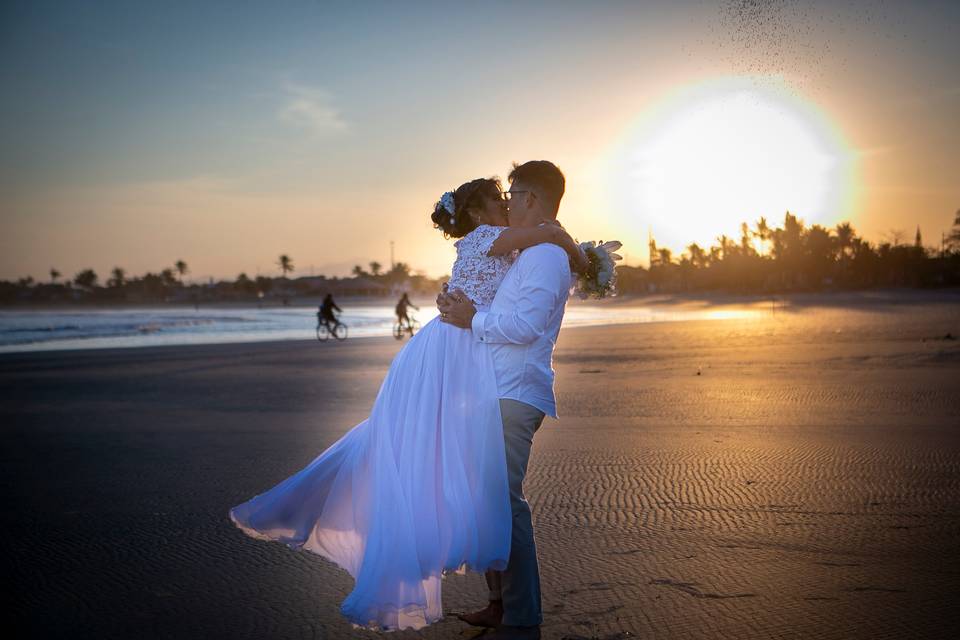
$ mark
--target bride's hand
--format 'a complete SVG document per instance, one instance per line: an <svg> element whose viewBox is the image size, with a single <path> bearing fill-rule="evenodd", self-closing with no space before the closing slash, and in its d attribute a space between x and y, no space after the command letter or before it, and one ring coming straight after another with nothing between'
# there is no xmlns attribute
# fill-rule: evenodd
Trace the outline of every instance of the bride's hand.
<svg viewBox="0 0 960 640"><path fill-rule="evenodd" d="M555 221L553 222L557 225L554 229L555 243L566 251L570 260L572 270L581 274L585 273L589 268L589 261L584 251L579 245L560 224Z"/></svg>
<svg viewBox="0 0 960 640"><path fill-rule="evenodd" d="M442 302L438 304L441 321L465 329L470 329L473 317L476 313L476 309L472 301L462 290L457 289L447 294Z"/></svg>
<svg viewBox="0 0 960 640"><path fill-rule="evenodd" d="M590 263L584 250L577 244L577 253L576 257L571 256L571 261L573 269L576 273L585 274L589 269Z"/></svg>

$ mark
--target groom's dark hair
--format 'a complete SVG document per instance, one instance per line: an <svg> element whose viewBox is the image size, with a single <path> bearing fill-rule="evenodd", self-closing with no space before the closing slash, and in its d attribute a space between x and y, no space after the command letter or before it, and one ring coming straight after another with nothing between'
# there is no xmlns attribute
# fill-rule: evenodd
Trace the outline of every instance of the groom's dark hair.
<svg viewBox="0 0 960 640"><path fill-rule="evenodd" d="M546 212L556 217L565 188L565 177L558 167L549 161L539 160L537 161L529 161L522 164L514 163L508 179L511 184L516 182L533 187L537 190L538 194L544 201Z"/></svg>

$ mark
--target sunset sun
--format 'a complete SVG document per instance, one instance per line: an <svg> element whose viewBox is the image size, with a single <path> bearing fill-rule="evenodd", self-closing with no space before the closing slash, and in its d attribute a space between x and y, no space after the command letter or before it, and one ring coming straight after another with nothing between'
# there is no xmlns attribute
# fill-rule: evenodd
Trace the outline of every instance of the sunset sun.
<svg viewBox="0 0 960 640"><path fill-rule="evenodd" d="M781 219L787 209L812 222L831 224L848 213L854 185L852 155L835 129L818 109L785 91L757 87L742 81L727 81L696 86L669 98L651 109L628 139L617 176L618 208L627 212L636 233L651 228L659 243L680 250L692 241L707 244L721 234L736 235L741 222L752 222L764 215L768 220Z"/></svg>

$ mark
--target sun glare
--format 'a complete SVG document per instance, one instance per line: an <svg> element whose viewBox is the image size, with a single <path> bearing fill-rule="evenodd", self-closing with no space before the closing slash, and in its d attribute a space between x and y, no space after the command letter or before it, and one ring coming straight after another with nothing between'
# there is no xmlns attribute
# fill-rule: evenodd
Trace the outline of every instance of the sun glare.
<svg viewBox="0 0 960 640"><path fill-rule="evenodd" d="M634 234L644 236L649 226L660 246L667 246L678 252L693 241L708 247L721 233L737 238L742 221L752 224L763 215L773 227L780 225L787 209L809 222L832 224L851 212L854 183L854 157L836 130L818 109L786 90L760 86L742 79L702 84L675 94L650 110L624 142L611 173L616 181L614 206L625 215Z"/></svg>

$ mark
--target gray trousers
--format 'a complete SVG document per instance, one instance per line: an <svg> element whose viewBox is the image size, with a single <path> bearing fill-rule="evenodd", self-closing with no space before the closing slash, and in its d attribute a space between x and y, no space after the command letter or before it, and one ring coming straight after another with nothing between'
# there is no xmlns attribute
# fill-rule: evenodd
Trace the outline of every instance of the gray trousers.
<svg viewBox="0 0 960 640"><path fill-rule="evenodd" d="M502 624L513 626L530 626L542 624L542 611L539 569L530 508L524 496L523 485L534 435L544 420L544 413L530 405L515 400L500 399L512 517L512 530L511 549L507 567L501 578L501 594L503 605Z"/></svg>

